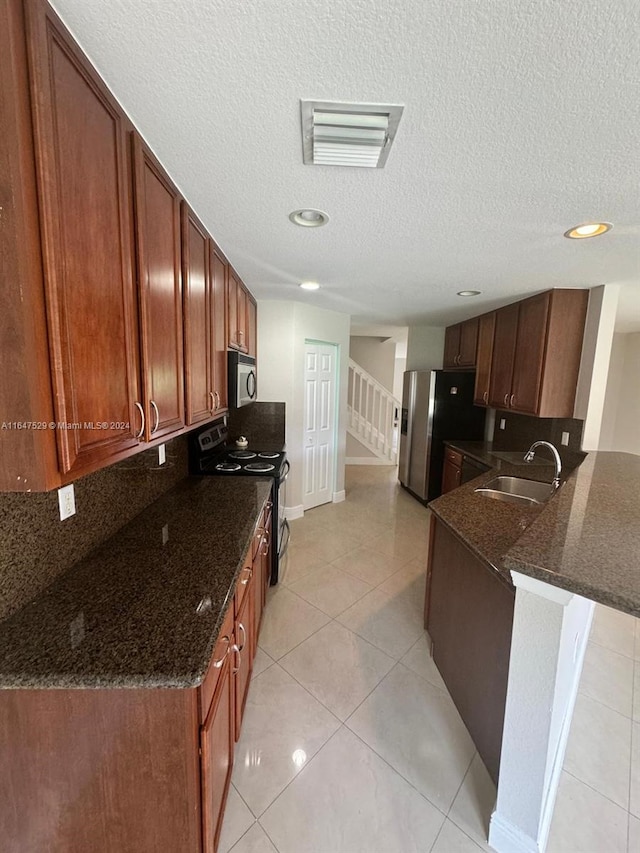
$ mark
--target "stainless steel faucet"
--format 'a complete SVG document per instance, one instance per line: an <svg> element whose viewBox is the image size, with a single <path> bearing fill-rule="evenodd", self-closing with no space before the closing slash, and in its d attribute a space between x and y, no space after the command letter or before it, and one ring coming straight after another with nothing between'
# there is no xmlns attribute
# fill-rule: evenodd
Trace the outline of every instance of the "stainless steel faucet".
<svg viewBox="0 0 640 853"><path fill-rule="evenodd" d="M534 458L536 448L543 446L549 448L553 455L555 464L555 474L551 485L556 489L560 486L561 463L561 458L555 446L549 442L543 440L534 442L524 456L524 461L531 462Z"/></svg>

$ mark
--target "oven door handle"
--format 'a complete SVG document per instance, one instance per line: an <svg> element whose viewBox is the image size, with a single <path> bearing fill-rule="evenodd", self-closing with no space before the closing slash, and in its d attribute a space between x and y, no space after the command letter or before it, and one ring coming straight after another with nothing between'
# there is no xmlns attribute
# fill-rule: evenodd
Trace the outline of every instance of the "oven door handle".
<svg viewBox="0 0 640 853"><path fill-rule="evenodd" d="M282 559L286 553L289 545L290 539L290 527L287 519L285 518L282 525L286 532L286 538L283 545L282 545L278 554L278 558Z"/></svg>
<svg viewBox="0 0 640 853"><path fill-rule="evenodd" d="M283 467L286 466L286 471L285 469L283 475L281 478L280 482L282 483L286 482L287 479L290 471L291 466L289 460L285 459Z"/></svg>

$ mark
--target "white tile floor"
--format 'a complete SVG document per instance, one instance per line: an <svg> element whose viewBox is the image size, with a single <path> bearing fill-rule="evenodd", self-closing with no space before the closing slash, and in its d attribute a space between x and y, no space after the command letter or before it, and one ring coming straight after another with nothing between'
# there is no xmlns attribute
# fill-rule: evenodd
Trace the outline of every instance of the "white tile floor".
<svg viewBox="0 0 640 853"><path fill-rule="evenodd" d="M346 502L314 509L292 524L290 556L284 582L269 594L220 843L220 853L475 853L491 850L486 843L488 822L495 801L495 789L429 655L422 623L428 511L397 486L395 468L348 467ZM599 606L595 618L548 847L550 853L640 853L640 623L633 618Z"/></svg>

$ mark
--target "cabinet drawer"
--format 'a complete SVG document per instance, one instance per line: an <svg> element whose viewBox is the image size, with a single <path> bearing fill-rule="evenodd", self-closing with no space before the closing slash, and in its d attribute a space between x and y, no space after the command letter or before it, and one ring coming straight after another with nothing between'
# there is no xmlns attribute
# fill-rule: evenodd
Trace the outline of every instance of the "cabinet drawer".
<svg viewBox="0 0 640 853"><path fill-rule="evenodd" d="M454 465L458 467L462 466L463 455L459 452L447 447L445 450L445 459Z"/></svg>
<svg viewBox="0 0 640 853"><path fill-rule="evenodd" d="M200 687L200 722L204 724L212 701L225 659L233 644L234 611L234 607L231 603L228 608L217 640L212 659L207 672Z"/></svg>

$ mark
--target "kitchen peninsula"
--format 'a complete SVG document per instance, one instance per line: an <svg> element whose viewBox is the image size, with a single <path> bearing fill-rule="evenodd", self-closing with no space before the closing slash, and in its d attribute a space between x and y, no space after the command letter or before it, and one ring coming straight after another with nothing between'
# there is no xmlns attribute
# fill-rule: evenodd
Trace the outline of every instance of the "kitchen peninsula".
<svg viewBox="0 0 640 853"><path fill-rule="evenodd" d="M431 503L435 533L444 532L505 589L516 587L501 751L497 806L491 820L490 842L498 851L544 851L595 601L640 617L640 458L632 454L591 452L547 503L530 508L489 500L474 491L497 474L495 469ZM514 471L501 467L500 472L545 480L542 468L519 466ZM436 552L427 586L426 619L437 604L428 600L437 590L433 586Z"/></svg>

